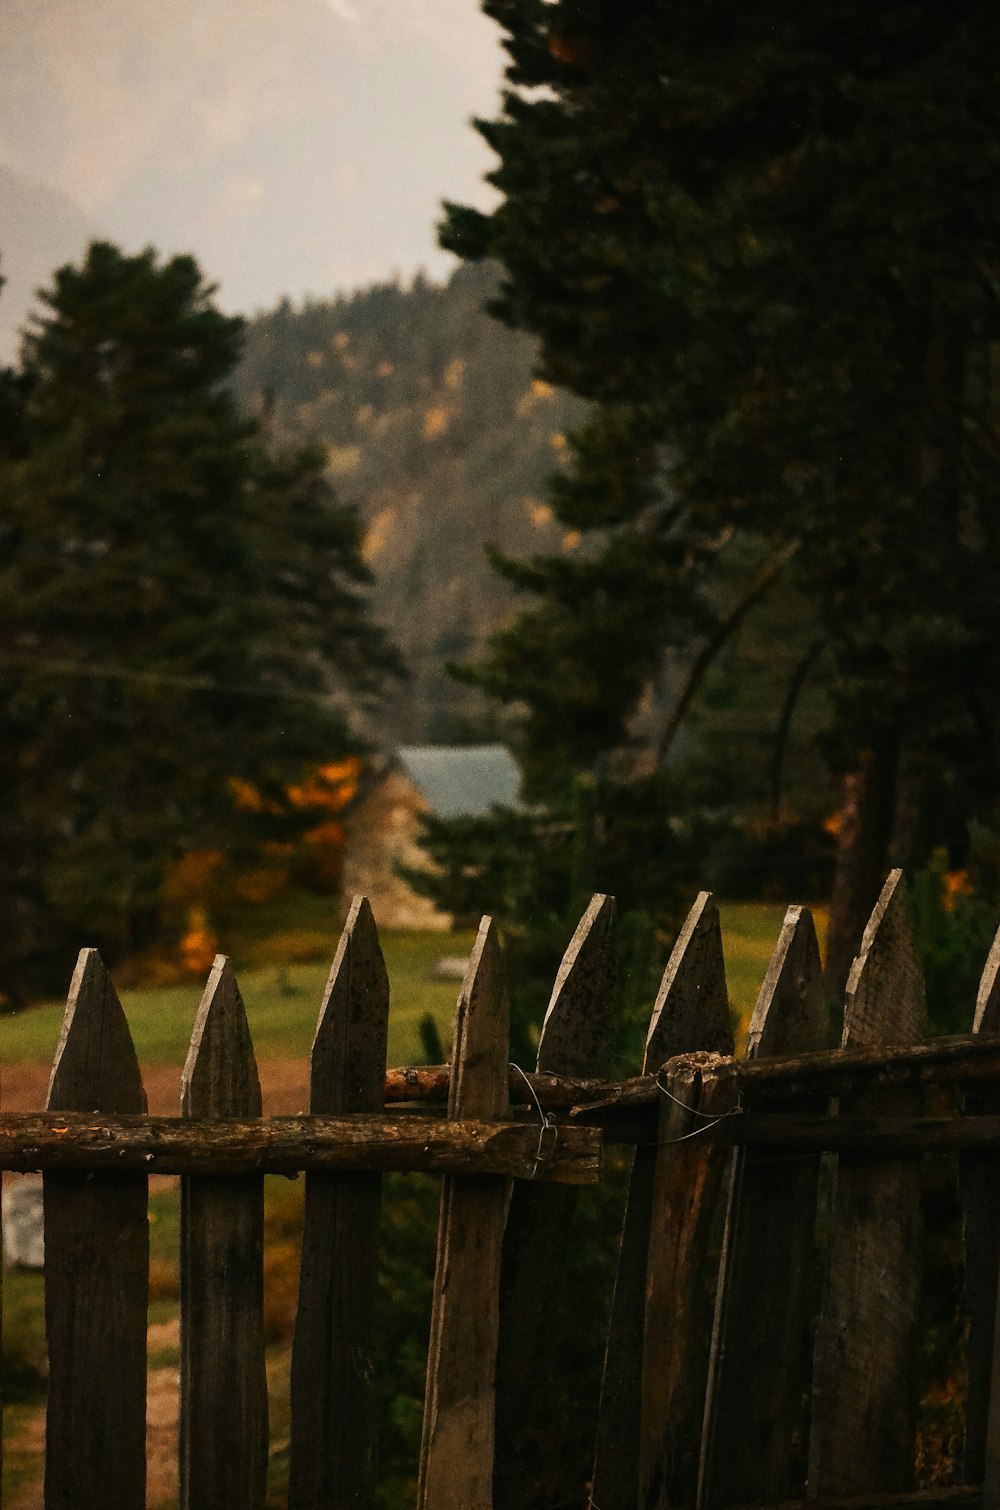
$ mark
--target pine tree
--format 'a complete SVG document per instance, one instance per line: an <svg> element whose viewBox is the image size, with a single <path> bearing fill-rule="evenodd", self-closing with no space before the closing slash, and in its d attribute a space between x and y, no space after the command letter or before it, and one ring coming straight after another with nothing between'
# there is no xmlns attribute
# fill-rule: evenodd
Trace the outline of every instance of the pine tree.
<svg viewBox="0 0 1000 1510"><path fill-rule="evenodd" d="M231 857L293 841L317 816L288 795L311 768L359 748L347 717L396 665L395 655L366 616L358 520L331 496L317 450L271 454L254 425L238 415L226 386L240 352L242 322L221 314L191 257L128 256L109 244L94 243L81 266L61 268L24 338L19 369L4 376L0 433L0 823L7 908L0 993L10 1002L62 981L68 951L95 942L113 956L147 943L163 927L164 877L172 861L191 850L221 850Z"/></svg>
<svg viewBox="0 0 1000 1510"><path fill-rule="evenodd" d="M475 675L494 696L526 707L526 759L539 791L625 745L669 649L695 665L775 580L789 578L809 606L794 659L825 673L832 714L824 749L846 786L831 932L831 977L841 979L888 859L915 862L944 840L960 858L970 818L988 813L997 795L1000 544L995 523L998 182L1000 107L991 72L1000 21L986 0L865 7L852 0L742 8L597 0L487 0L511 58L501 118L478 126L501 160L491 177L503 197L491 214L450 206L442 240L462 256L497 258L506 273L495 312L542 337L542 375L593 401L593 418L575 438L575 470L552 489L558 516L589 542L577 558L500 564L534 599Z"/></svg>

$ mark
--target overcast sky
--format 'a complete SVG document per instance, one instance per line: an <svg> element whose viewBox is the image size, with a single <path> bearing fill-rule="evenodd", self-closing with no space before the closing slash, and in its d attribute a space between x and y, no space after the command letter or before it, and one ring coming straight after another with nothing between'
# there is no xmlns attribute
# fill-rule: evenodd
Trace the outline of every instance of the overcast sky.
<svg viewBox="0 0 1000 1510"><path fill-rule="evenodd" d="M441 276L452 263L434 245L441 198L488 204L490 190L481 182L492 156L468 124L472 114L494 114L502 65L497 28L481 15L476 0L4 0L4 43L0 53L0 265L9 285L0 298L9 322L28 291L91 234L107 235L131 250L152 243L165 252L193 250L227 308L250 313L282 296L323 295L422 267Z"/></svg>

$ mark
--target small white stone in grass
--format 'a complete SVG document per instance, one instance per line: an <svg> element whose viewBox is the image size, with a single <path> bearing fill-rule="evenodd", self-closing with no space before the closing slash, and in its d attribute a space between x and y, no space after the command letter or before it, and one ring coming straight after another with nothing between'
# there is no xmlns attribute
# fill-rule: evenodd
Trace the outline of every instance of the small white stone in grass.
<svg viewBox="0 0 1000 1510"><path fill-rule="evenodd" d="M3 1260L5 1266L36 1270L44 1269L44 1231L42 1181L41 1176L28 1176L20 1179L5 1181L2 1203L3 1233Z"/></svg>
<svg viewBox="0 0 1000 1510"><path fill-rule="evenodd" d="M441 979L464 979L468 966L469 956L441 956L432 967L431 973L434 978Z"/></svg>

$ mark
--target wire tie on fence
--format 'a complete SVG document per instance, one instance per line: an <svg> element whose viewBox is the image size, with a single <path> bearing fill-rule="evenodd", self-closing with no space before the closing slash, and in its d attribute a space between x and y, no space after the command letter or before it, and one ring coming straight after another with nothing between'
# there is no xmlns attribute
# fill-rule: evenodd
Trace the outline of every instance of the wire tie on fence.
<svg viewBox="0 0 1000 1510"><path fill-rule="evenodd" d="M702 1112L696 1107L683 1102L676 1096L661 1082L662 1067L655 1076L655 1086L665 1097L692 1115L714 1123L726 1117L740 1114L743 1110L742 1093L741 1088L737 1085L735 1104L724 1112Z"/></svg>
<svg viewBox="0 0 1000 1510"><path fill-rule="evenodd" d="M656 1140L649 1144L645 1144L641 1146L665 1147L703 1135L719 1124L732 1113L727 1112L691 1131L673 1138Z"/></svg>
<svg viewBox="0 0 1000 1510"><path fill-rule="evenodd" d="M539 1139L533 1167L530 1178L534 1179L537 1174L543 1156L544 1138L546 1131L552 1130L555 1140L558 1136L554 1121L554 1114L544 1112L537 1094L527 1075L515 1062L509 1062L509 1068L517 1072L524 1081L537 1110L541 1124L539 1134Z"/></svg>
<svg viewBox="0 0 1000 1510"><path fill-rule="evenodd" d="M662 1069L657 1072L654 1082L657 1090L665 1097L690 1115L702 1119L705 1124L675 1138L659 1140L649 1146L665 1146L690 1139L707 1132L729 1117L740 1114L744 1111L741 1088L737 1085L735 1105L723 1112L703 1112L698 1108L682 1101L669 1090L661 1081Z"/></svg>

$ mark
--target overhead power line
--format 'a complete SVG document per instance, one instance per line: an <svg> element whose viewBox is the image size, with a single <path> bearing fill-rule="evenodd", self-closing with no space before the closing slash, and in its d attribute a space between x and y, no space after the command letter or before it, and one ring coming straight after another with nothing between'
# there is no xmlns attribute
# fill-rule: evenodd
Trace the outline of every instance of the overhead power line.
<svg viewBox="0 0 1000 1510"><path fill-rule="evenodd" d="M68 659L44 658L0 652L0 666L25 668L48 675L127 681L182 690L214 692L230 695L309 703L328 707L336 694L274 687L265 684L251 685L236 683L227 684L208 677L193 677L154 671L144 671L104 664L76 662Z"/></svg>

